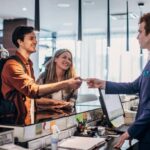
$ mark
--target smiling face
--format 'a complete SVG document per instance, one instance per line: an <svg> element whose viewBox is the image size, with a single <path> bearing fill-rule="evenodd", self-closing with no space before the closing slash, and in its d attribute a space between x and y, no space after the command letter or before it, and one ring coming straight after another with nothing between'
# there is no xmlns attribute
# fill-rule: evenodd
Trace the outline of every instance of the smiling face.
<svg viewBox="0 0 150 150"><path fill-rule="evenodd" d="M30 54L36 51L36 46L37 42L35 33L33 32L29 33L24 35L24 39L22 40L19 39L18 41L19 45L20 48L26 50L26 52L28 52Z"/></svg>
<svg viewBox="0 0 150 150"><path fill-rule="evenodd" d="M58 68L64 71L68 70L71 66L72 64L72 57L70 53L66 51L66 52L63 53L56 58L55 57L56 68Z"/></svg>

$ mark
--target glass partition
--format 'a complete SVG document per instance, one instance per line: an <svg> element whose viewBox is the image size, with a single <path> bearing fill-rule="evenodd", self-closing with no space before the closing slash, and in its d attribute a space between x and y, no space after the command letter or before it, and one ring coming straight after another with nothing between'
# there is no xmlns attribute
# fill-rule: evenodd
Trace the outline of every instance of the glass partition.
<svg viewBox="0 0 150 150"><path fill-rule="evenodd" d="M126 23L124 19L118 19L114 20L111 16L111 47L108 53L108 63L106 57L106 34L107 28L106 24L107 22L106 17L107 1L103 0L93 0L92 3L87 1L83 1L82 10L83 14L82 19L83 38L82 42L77 42L77 23L78 1L72 0L66 1L70 4L66 7L58 7L58 1L54 0L46 0L41 2L40 6L41 8L41 26L44 22L44 25L40 28L48 28L49 33L45 36L40 37L39 42L39 67L40 71L44 71L43 66L44 60L48 57L52 56L53 52L54 46L52 42L52 37L51 33L56 32L56 49L65 48L70 49L73 55L73 59L74 65L76 69L77 75L83 78L94 77L106 79L106 72L109 71L109 80L126 82L127 81L132 80L140 74L141 70L144 66L147 61L147 54L145 50L140 55L140 49L136 37L138 26L136 26L139 18L131 19L130 22L133 27L134 28L130 28L130 52L125 52L125 41L126 37L125 30ZM70 110L46 110L42 110L35 114L35 119L34 123L40 122L49 119L49 120L57 118L98 108L100 108L100 104L98 99L90 101L87 97L88 101L81 102L77 99L75 107ZM98 98L98 91L95 89L88 89L86 83L83 83L81 87L78 91L78 95L95 94ZM120 7L111 7L111 13L123 11L124 13L125 9L124 4L119 4ZM114 6L118 6L118 1L114 1L111 5ZM106 66L107 62L109 65L108 70L106 70ZM16 11L16 7L11 7L14 8ZM130 72L127 75L126 72ZM49 24L46 22L50 21ZM49 5L46 3L49 2ZM53 20L53 16L55 17Z"/></svg>

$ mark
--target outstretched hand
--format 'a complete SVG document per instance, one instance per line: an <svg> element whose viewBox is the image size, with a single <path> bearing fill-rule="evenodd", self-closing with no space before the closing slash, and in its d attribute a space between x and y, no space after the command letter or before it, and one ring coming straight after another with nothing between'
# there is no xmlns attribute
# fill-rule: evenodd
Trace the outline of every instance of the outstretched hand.
<svg viewBox="0 0 150 150"><path fill-rule="evenodd" d="M106 81L95 78L88 78L86 79L88 87L91 88L96 88L105 89L105 87Z"/></svg>
<svg viewBox="0 0 150 150"><path fill-rule="evenodd" d="M69 88L73 89L77 89L81 86L82 82L82 81L80 77L76 77L74 78L73 78L66 80L68 82Z"/></svg>

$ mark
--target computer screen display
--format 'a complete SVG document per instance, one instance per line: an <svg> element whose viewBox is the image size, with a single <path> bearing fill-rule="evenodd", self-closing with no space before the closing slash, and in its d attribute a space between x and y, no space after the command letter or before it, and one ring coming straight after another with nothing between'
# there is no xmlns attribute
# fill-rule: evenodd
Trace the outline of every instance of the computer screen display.
<svg viewBox="0 0 150 150"><path fill-rule="evenodd" d="M107 109L103 112L108 114L105 115L108 115L109 120L112 121L112 120L117 118L118 117L122 115L123 117L124 113L123 108L120 100L120 96L117 94L105 94L105 91L103 90L98 91L102 93L100 93L101 100L99 100L104 102L100 104L102 104L102 110L103 108ZM103 106L104 105L106 106Z"/></svg>

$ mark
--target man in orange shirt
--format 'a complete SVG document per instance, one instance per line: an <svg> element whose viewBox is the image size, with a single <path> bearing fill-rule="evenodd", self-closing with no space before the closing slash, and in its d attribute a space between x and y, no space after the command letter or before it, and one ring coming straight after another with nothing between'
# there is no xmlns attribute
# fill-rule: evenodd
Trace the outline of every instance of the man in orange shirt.
<svg viewBox="0 0 150 150"><path fill-rule="evenodd" d="M10 59L6 62L2 71L2 92L4 96L5 99L12 101L15 105L17 110L15 120L17 124L26 124L26 125L31 123L30 112L30 106L31 98L38 98L50 93L52 93L62 89L68 88L75 89L79 88L82 82L79 78L73 78L55 83L40 85L36 84L33 71L32 62L29 57L32 53L36 52L36 46L37 42L33 27L22 26L18 26L14 31L12 35L12 40L15 46L18 48L16 52L16 56L20 58L25 67L25 70L22 65L15 60L14 59ZM67 106L69 107L71 103L65 102L56 101L57 104L62 103Z"/></svg>

